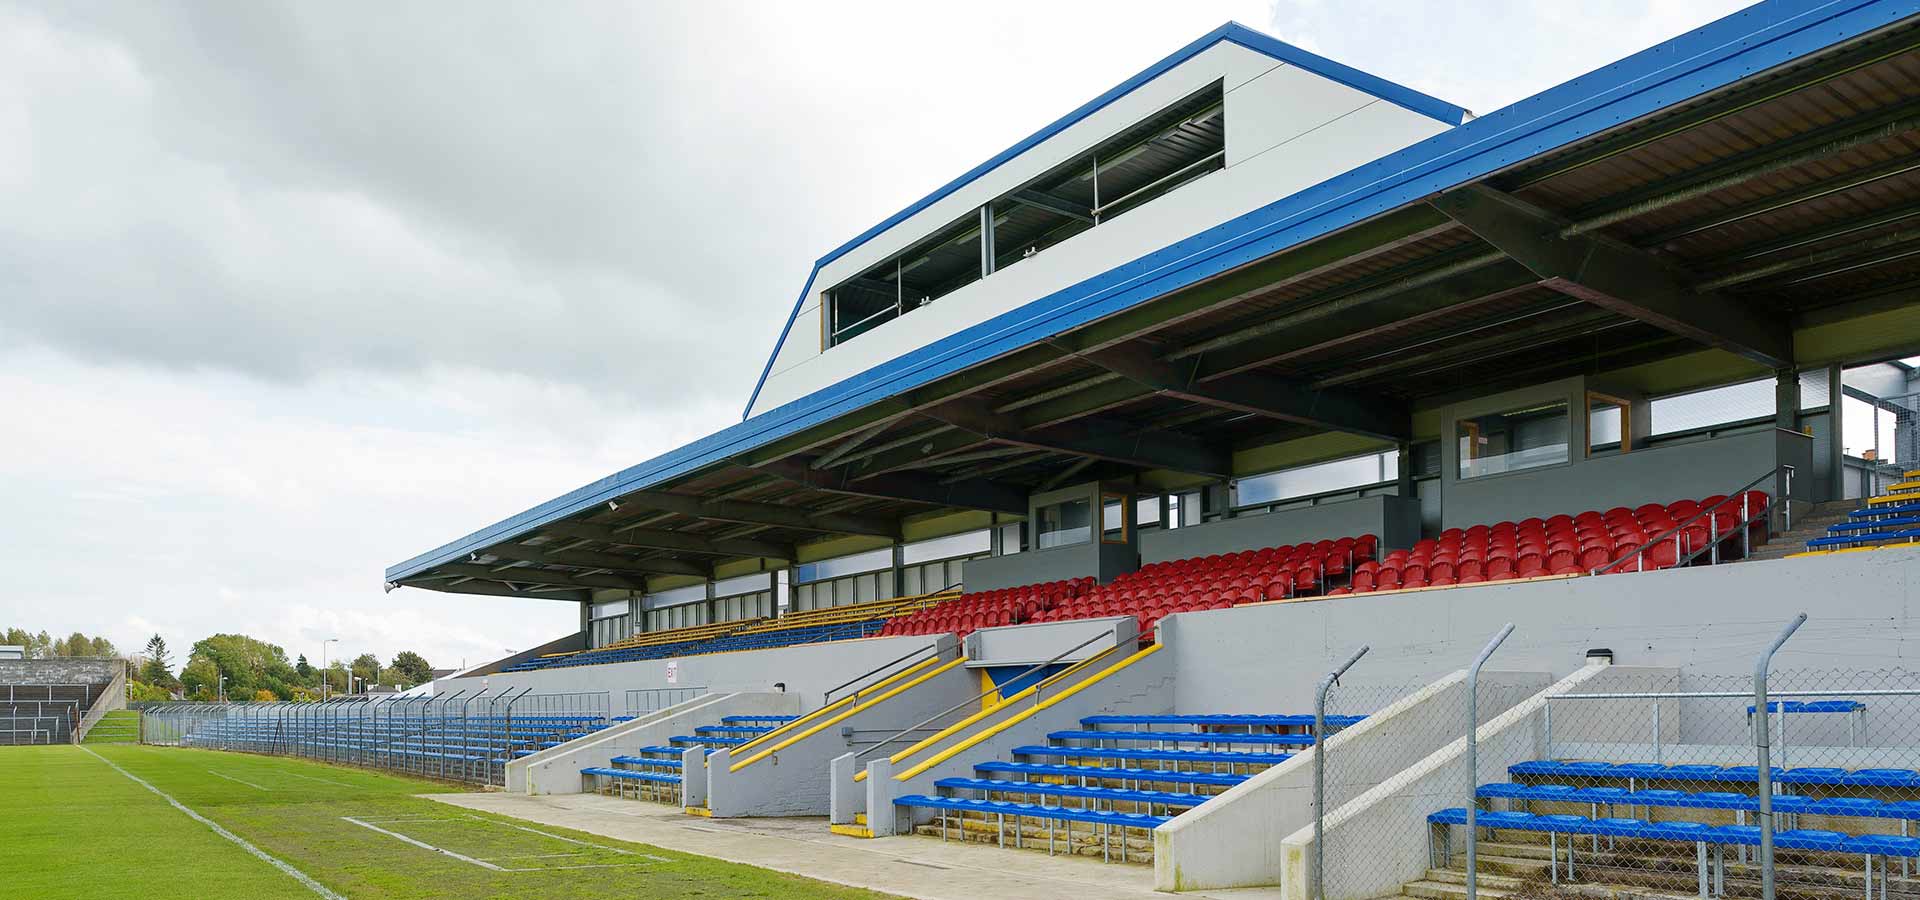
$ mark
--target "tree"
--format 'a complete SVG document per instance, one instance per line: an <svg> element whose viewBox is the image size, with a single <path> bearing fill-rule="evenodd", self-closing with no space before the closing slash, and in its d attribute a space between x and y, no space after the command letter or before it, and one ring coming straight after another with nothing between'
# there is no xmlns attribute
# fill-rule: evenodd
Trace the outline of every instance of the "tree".
<svg viewBox="0 0 1920 900"><path fill-rule="evenodd" d="M144 654L145 660L139 669L139 680L156 687L169 688L177 683L171 671L171 657L164 638L156 632L145 645Z"/></svg>
<svg viewBox="0 0 1920 900"><path fill-rule="evenodd" d="M380 662L373 653L363 653L353 659L350 666L352 674L366 684L373 684L380 682Z"/></svg>
<svg viewBox="0 0 1920 900"><path fill-rule="evenodd" d="M228 697L249 697L262 688L268 689L281 699L291 699L291 683L296 675L282 648L245 635L233 634L217 634L195 643L188 667L203 659L214 667L216 684L219 675L226 675ZM187 680L183 669L182 682Z"/></svg>
<svg viewBox="0 0 1920 900"><path fill-rule="evenodd" d="M98 657L110 657L119 655L116 649L108 638L96 636L91 641L91 655Z"/></svg>
<svg viewBox="0 0 1920 900"><path fill-rule="evenodd" d="M340 660L333 660L323 674L329 687L329 692L336 694L348 694L348 670L345 662Z"/></svg>
<svg viewBox="0 0 1920 900"><path fill-rule="evenodd" d="M163 687L138 681L128 681L127 686L127 693L126 698L128 702L161 702L171 700L172 696L170 691Z"/></svg>
<svg viewBox="0 0 1920 900"><path fill-rule="evenodd" d="M266 688L260 688L254 692L253 700L261 702L271 702L282 698L276 695L274 691Z"/></svg>
<svg viewBox="0 0 1920 900"><path fill-rule="evenodd" d="M304 654L300 654L297 659L294 668L302 685L312 681L315 671Z"/></svg>
<svg viewBox="0 0 1920 900"><path fill-rule="evenodd" d="M187 696L192 699L204 701L216 699L218 682L221 672L210 657L197 655L190 658L180 674L180 681Z"/></svg>
<svg viewBox="0 0 1920 900"><path fill-rule="evenodd" d="M390 667L398 673L401 684L408 687L424 683L432 679L431 667L426 660L414 651L402 651L394 657Z"/></svg>

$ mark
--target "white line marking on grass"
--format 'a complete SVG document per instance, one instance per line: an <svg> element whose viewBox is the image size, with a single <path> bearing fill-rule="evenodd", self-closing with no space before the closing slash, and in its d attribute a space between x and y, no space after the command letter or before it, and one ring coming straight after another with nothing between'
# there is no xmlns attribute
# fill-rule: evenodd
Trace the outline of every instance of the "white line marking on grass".
<svg viewBox="0 0 1920 900"><path fill-rule="evenodd" d="M351 788L358 787L358 785L348 783L335 780L315 777L298 773L285 773L294 777L346 787Z"/></svg>
<svg viewBox="0 0 1920 900"><path fill-rule="evenodd" d="M328 900L348 900L344 897L321 884L310 876L279 859L266 853L249 842L179 802L150 783L133 774L87 747L81 745L80 749L98 759L125 777L165 800L169 804L192 819L206 826L218 835L236 844L253 856L270 864L298 881L314 893Z"/></svg>
<svg viewBox="0 0 1920 900"><path fill-rule="evenodd" d="M471 864L494 871L504 872L509 870L495 864L432 845L400 833L386 829L359 819L342 816L342 820L394 838L411 845L434 852L440 853Z"/></svg>
<svg viewBox="0 0 1920 900"><path fill-rule="evenodd" d="M212 770L206 770L208 774L221 778L248 786L264 792L271 792L272 789L219 772Z"/></svg>

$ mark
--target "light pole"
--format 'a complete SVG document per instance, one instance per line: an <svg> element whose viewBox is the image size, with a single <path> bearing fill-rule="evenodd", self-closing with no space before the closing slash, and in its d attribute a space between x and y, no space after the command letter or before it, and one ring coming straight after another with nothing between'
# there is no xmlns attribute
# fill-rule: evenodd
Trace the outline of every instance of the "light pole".
<svg viewBox="0 0 1920 900"><path fill-rule="evenodd" d="M322 654L323 664L321 669L322 681L322 703L327 700L328 694L329 676L327 658L327 645L334 642L338 642L340 639L335 638L322 640Z"/></svg>
<svg viewBox="0 0 1920 900"><path fill-rule="evenodd" d="M224 689L224 684L227 678L224 674L219 675L218 690L218 695L220 702L226 702L226 697Z"/></svg>

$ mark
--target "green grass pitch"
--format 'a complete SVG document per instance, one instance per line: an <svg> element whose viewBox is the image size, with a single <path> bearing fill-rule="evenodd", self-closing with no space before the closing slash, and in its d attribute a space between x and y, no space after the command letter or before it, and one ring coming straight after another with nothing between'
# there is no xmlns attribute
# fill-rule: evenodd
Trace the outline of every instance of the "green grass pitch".
<svg viewBox="0 0 1920 900"><path fill-rule="evenodd" d="M325 896L192 818L109 765L108 760L336 894L354 900L457 898L464 900L597 900L601 898L778 898L796 900L873 900L881 895L657 848L457 809L414 795L459 790L444 785L300 760L199 750L106 744L101 746L0 747L0 797L6 798L4 852L0 852L0 894L10 898L126 898L130 900L266 900Z"/></svg>

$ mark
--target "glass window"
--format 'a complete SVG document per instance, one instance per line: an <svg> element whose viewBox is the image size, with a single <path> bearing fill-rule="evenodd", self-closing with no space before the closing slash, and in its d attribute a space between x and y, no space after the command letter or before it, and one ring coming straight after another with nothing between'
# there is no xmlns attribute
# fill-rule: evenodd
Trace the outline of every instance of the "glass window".
<svg viewBox="0 0 1920 900"><path fill-rule="evenodd" d="M1092 539L1089 501L1081 499L1039 508L1036 541L1037 548L1044 549L1088 542Z"/></svg>
<svg viewBox="0 0 1920 900"><path fill-rule="evenodd" d="M660 608L680 605L697 601L703 601L707 598L705 585L690 586L657 592L649 595L648 604L650 608Z"/></svg>
<svg viewBox="0 0 1920 900"><path fill-rule="evenodd" d="M771 573L757 573L714 581L714 597L721 597L768 590L771 583Z"/></svg>
<svg viewBox="0 0 1920 900"><path fill-rule="evenodd" d="M986 553L990 551L991 539L989 530L968 532L906 544L902 548L903 563L914 564L931 561Z"/></svg>
<svg viewBox="0 0 1920 900"><path fill-rule="evenodd" d="M795 580L802 583L891 568L893 556L891 548L881 548L876 550L802 564L795 567Z"/></svg>
<svg viewBox="0 0 1920 900"><path fill-rule="evenodd" d="M1396 479L1400 452L1396 449L1357 457L1298 467L1240 479L1236 484L1236 506L1266 505L1289 499L1377 484Z"/></svg>
<svg viewBox="0 0 1920 900"><path fill-rule="evenodd" d="M1588 441L1588 457L1599 456L1631 451L1631 406L1627 401L1602 394L1589 392L1588 397L1589 416Z"/></svg>
<svg viewBox="0 0 1920 900"><path fill-rule="evenodd" d="M1566 463L1569 459L1570 412L1565 402L1551 402L1458 421L1459 478L1467 479Z"/></svg>
<svg viewBox="0 0 1920 900"><path fill-rule="evenodd" d="M1136 527L1144 528L1149 526L1161 524L1162 518L1162 498L1158 496L1139 498L1135 504L1135 521Z"/></svg>
<svg viewBox="0 0 1920 900"><path fill-rule="evenodd" d="M1108 543L1124 543L1128 540L1129 514L1126 495L1108 494L1102 496L1102 541Z"/></svg>
<svg viewBox="0 0 1920 900"><path fill-rule="evenodd" d="M1015 555L1024 549L1022 531L1023 527L1022 523L1015 522L998 526L1000 533L1000 555Z"/></svg>

